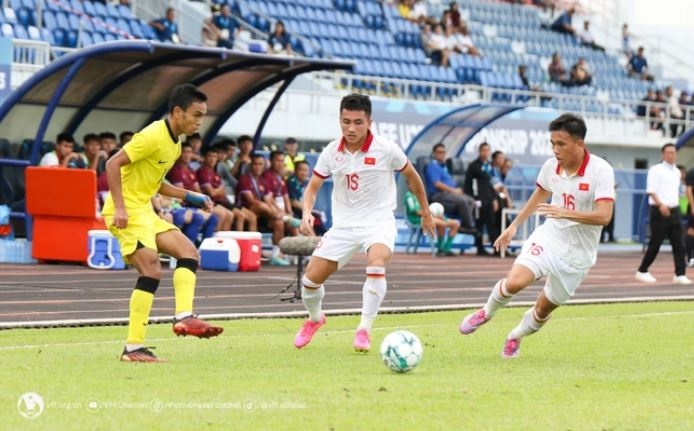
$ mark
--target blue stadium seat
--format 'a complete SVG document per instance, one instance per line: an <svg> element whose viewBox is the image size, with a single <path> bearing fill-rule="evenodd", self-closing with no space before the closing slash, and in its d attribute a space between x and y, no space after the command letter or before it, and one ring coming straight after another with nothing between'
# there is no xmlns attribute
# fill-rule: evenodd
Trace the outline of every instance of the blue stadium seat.
<svg viewBox="0 0 694 431"><path fill-rule="evenodd" d="M35 25L35 22L33 10L25 7L21 7L15 10L18 23L25 27L31 25Z"/></svg>
<svg viewBox="0 0 694 431"><path fill-rule="evenodd" d="M52 38L53 40L52 44L63 47L66 46L66 31L61 28L55 28L51 30L52 34Z"/></svg>
<svg viewBox="0 0 694 431"><path fill-rule="evenodd" d="M25 27L24 26L20 24L16 24L14 27L14 31L15 37L16 39L29 40L30 38Z"/></svg>
<svg viewBox="0 0 694 431"><path fill-rule="evenodd" d="M69 4L72 10L78 14L82 14L85 13L83 2L79 0L70 0Z"/></svg>
<svg viewBox="0 0 694 431"><path fill-rule="evenodd" d="M107 17L108 13L106 8L104 4L97 1L93 2L95 16L97 16L103 19Z"/></svg>
<svg viewBox="0 0 694 431"><path fill-rule="evenodd" d="M104 38L102 34L97 32L98 33L92 33L92 37L94 44L97 44L104 43Z"/></svg>
<svg viewBox="0 0 694 431"><path fill-rule="evenodd" d="M132 34L135 37L139 39L144 39L145 37L141 27L139 21L135 19L134 19L129 22L130 31L128 33Z"/></svg>
<svg viewBox="0 0 694 431"><path fill-rule="evenodd" d="M117 7L121 17L127 19L133 19L135 18L130 9L130 8L124 5L118 5Z"/></svg>
<svg viewBox="0 0 694 431"><path fill-rule="evenodd" d="M92 1L88 0L83 0L82 2L84 11L87 15L92 16L96 16L96 12L93 4Z"/></svg>
<svg viewBox="0 0 694 431"><path fill-rule="evenodd" d="M106 6L106 12L108 16L113 18L116 19L121 18L121 15L119 9L112 3L107 3Z"/></svg>
<svg viewBox="0 0 694 431"><path fill-rule="evenodd" d="M35 26L29 26L28 28L27 26L27 31L29 38L29 39L37 41L42 41L42 35L40 30Z"/></svg>
<svg viewBox="0 0 694 431"><path fill-rule="evenodd" d="M78 46L79 40L78 35L79 37L79 32L76 30L68 30L66 33L66 37L65 42L67 47L72 48L77 48Z"/></svg>
<svg viewBox="0 0 694 431"><path fill-rule="evenodd" d="M91 33L87 31L83 31L80 35L81 35L80 41L80 45L83 47L87 47L93 45L94 43Z"/></svg>

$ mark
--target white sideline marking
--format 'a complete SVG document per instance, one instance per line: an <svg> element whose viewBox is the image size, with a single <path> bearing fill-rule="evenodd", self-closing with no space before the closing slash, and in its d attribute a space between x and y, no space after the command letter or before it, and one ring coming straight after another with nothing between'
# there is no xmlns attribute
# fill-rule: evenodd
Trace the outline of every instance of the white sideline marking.
<svg viewBox="0 0 694 431"><path fill-rule="evenodd" d="M562 321L568 321L589 320L615 318L631 318L666 317L676 315L681 315L694 314L694 310L683 310L681 311L649 312L643 313L619 314L608 314L596 316L584 317L566 317L559 319ZM27 349L46 348L81 346L88 346L102 344L123 344L123 340L102 340L98 341L80 341L65 343L24 344L20 345L16 345L0 346L0 352L7 351ZM379 326L373 329L376 332L406 328L442 327L455 326L455 324L443 323L429 323L431 324L412 325ZM169 337L167 338L156 338L148 340L148 343L165 342L176 340L179 337ZM339 330L331 330L325 331L333 334L350 333L354 332L354 329L341 329ZM343 315L348 313L326 312L326 315L330 316ZM275 317L287 317L285 313L275 313L284 315ZM256 337L263 334L254 333L252 336ZM210 316L204 316L209 319L216 319ZM297 312L297 314L305 315L306 314ZM167 323L171 319L166 319Z"/></svg>

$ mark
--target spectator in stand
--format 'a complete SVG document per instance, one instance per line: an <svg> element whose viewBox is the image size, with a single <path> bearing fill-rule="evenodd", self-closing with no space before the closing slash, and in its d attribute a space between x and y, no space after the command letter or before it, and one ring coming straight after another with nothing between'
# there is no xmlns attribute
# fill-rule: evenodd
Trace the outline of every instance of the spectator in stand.
<svg viewBox="0 0 694 431"><path fill-rule="evenodd" d="M548 73L550 82L564 84L567 82L566 73L566 69L564 65L558 52L554 52L550 63L548 67Z"/></svg>
<svg viewBox="0 0 694 431"><path fill-rule="evenodd" d="M398 12L401 18L406 19L410 16L412 9L412 5L413 1L411 0L400 0L398 6Z"/></svg>
<svg viewBox="0 0 694 431"><path fill-rule="evenodd" d="M276 266L288 266L289 262L280 256L279 241L284 237L285 223L281 214L268 204L271 193L268 189L264 181L262 176L266 163L264 157L259 154L252 154L250 168L248 173L241 176L239 181L236 200L243 206L254 212L259 219L266 219L268 228L272 231L272 252L270 260L270 264Z"/></svg>
<svg viewBox="0 0 694 431"><path fill-rule="evenodd" d="M178 27L175 21L176 17L176 12L174 8L170 7L166 9L165 17L150 21L149 24L154 30L159 40L163 42L182 43L179 33Z"/></svg>
<svg viewBox="0 0 694 431"><path fill-rule="evenodd" d="M456 1L450 1L449 7L447 11L449 14L450 24L456 28L460 27L463 22L462 21L461 15Z"/></svg>
<svg viewBox="0 0 694 431"><path fill-rule="evenodd" d="M181 155L167 175L167 179L175 186L202 194L202 190L197 179L196 172L189 166L193 156L193 151L191 145L187 142L183 142L181 149ZM231 226L233 219L233 213L222 206L218 205L214 205L212 212L217 215L218 221L217 230L226 231L231 230Z"/></svg>
<svg viewBox="0 0 694 431"><path fill-rule="evenodd" d="M234 41L239 32L239 26L235 19L231 14L231 10L228 4L224 4L219 10L219 13L212 16L212 18L206 23L208 28L212 30L212 37L216 36L217 42L217 46L221 48L234 49Z"/></svg>
<svg viewBox="0 0 694 431"><path fill-rule="evenodd" d="M630 35L628 24L624 23L622 27L622 50L629 60L633 54L633 51L630 46L630 42L631 34Z"/></svg>
<svg viewBox="0 0 694 431"><path fill-rule="evenodd" d="M303 195L309 181L310 171L308 162L302 160L296 162L294 168L294 172L287 180L287 187L294 218L302 219L303 203ZM314 235L322 236L326 231L324 219L325 214L315 209L311 212L314 218L313 231Z"/></svg>
<svg viewBox="0 0 694 431"><path fill-rule="evenodd" d="M116 135L114 133L106 131L108 132L103 132L99 134L99 138L101 149L109 155L114 149L118 149L118 143L116 139Z"/></svg>
<svg viewBox="0 0 694 431"><path fill-rule="evenodd" d="M572 25L572 19L575 13L575 9L573 6L557 18L554 23L550 27L550 29L560 33L569 34L573 36L577 35L576 34L576 30Z"/></svg>
<svg viewBox="0 0 694 431"><path fill-rule="evenodd" d="M287 137L284 143L284 151L285 155L284 160L285 178L286 178L294 173L295 167L296 162L301 161L305 161L306 157L303 153L298 152L299 145L297 140L292 137Z"/></svg>
<svg viewBox="0 0 694 431"><path fill-rule="evenodd" d="M589 67L584 57L580 57L576 63L572 67L570 73L570 79L568 83L565 83L565 85L573 86L577 86L590 85L592 82L592 75Z"/></svg>
<svg viewBox="0 0 694 431"><path fill-rule="evenodd" d="M130 131L122 131L119 136L119 148L121 148L131 140L134 134L134 132Z"/></svg>
<svg viewBox="0 0 694 431"><path fill-rule="evenodd" d="M271 152L270 157L270 166L263 174L263 180L270 195L268 203L277 213L282 215L282 218L286 226L286 231L288 231L290 236L298 236L301 218L294 218L290 201L287 185L284 179L285 168L284 161L284 152L276 150Z"/></svg>
<svg viewBox="0 0 694 431"><path fill-rule="evenodd" d="M594 38L590 30L590 21L585 20L583 24L583 30L579 31L577 37L581 44L600 51L605 51L605 48L595 43Z"/></svg>
<svg viewBox="0 0 694 431"><path fill-rule="evenodd" d="M655 91L651 88L649 88L646 96L642 100L643 103L640 103L637 107L636 112L637 116L643 117L660 118L660 115L657 107L652 104L659 102L658 101ZM652 121L651 125L651 129L655 129L653 128L654 123Z"/></svg>
<svg viewBox="0 0 694 431"><path fill-rule="evenodd" d="M238 138L238 155L232 168L231 169L231 174L238 179L243 175L248 173L250 169L251 159L251 155L254 148L253 139L248 135L243 135Z"/></svg>
<svg viewBox="0 0 694 431"><path fill-rule="evenodd" d="M653 75L649 74L648 69L648 63L644 55L644 49L641 45L637 50L636 54L632 56L627 65L627 69L630 76L639 78L643 80L654 81Z"/></svg>
<svg viewBox="0 0 694 431"><path fill-rule="evenodd" d="M673 86L667 86L665 90L669 118L674 121L670 121L670 136L675 137L679 135L681 125L683 129L683 125L678 122L684 120L684 113L679 103L678 97L674 93Z"/></svg>
<svg viewBox="0 0 694 431"><path fill-rule="evenodd" d="M527 75L527 66L523 64L518 66L518 75L523 85L525 90L532 91L540 91L540 88L536 85L531 84Z"/></svg>
<svg viewBox="0 0 694 431"><path fill-rule="evenodd" d="M292 55L293 53L289 35L286 31L283 21L278 20L275 25L273 33L269 36L268 40L268 44L271 52L275 54Z"/></svg>
<svg viewBox="0 0 694 431"><path fill-rule="evenodd" d="M84 151L84 156L86 157L87 167L97 173L97 178L105 169L105 164L109 154L103 150L101 150L99 136L94 133L88 133L83 137Z"/></svg>
<svg viewBox="0 0 694 431"><path fill-rule="evenodd" d="M455 31L454 36L457 43L457 51L463 53L468 54L474 56L482 56L481 52L476 48L470 36L469 30L467 25L463 23L459 26L454 28Z"/></svg>
<svg viewBox="0 0 694 431"><path fill-rule="evenodd" d="M432 60L432 63L443 67L448 67L449 63L449 52L442 24L437 24L429 38L428 45L430 56Z"/></svg>
<svg viewBox="0 0 694 431"><path fill-rule="evenodd" d="M408 18L411 21L419 25L420 27L429 22L429 15L427 9L425 0L414 0L410 14Z"/></svg>
<svg viewBox="0 0 694 431"><path fill-rule="evenodd" d="M72 135L65 133L61 133L57 135L56 142L56 149L47 153L40 159L39 166L48 167L58 167L85 168L87 165L86 158L82 155L73 151L75 142Z"/></svg>

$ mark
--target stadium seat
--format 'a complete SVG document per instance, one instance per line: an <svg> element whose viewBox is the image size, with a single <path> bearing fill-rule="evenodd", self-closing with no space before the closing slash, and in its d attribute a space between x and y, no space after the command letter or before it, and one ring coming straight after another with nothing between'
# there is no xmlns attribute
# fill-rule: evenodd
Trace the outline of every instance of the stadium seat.
<svg viewBox="0 0 694 431"><path fill-rule="evenodd" d="M13 26L9 23L3 23L2 26L2 35L5 37L10 38L14 38L15 35Z"/></svg>
<svg viewBox="0 0 694 431"><path fill-rule="evenodd" d="M5 20L7 23L14 24L18 22L17 19L16 15L15 10L9 7L5 7L3 10L3 15L4 13Z"/></svg>

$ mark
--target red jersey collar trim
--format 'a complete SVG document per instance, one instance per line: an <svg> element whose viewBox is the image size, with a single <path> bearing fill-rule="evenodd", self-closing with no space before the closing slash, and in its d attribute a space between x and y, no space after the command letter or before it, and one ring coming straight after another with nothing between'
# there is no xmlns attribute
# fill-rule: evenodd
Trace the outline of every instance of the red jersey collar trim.
<svg viewBox="0 0 694 431"><path fill-rule="evenodd" d="M585 173L585 170L590 159L590 154L587 148L584 147L584 158L577 172L577 175L582 177ZM561 166L558 162L555 172L558 176L559 175L561 171Z"/></svg>
<svg viewBox="0 0 694 431"><path fill-rule="evenodd" d="M368 151L373 140L374 136L369 130L365 139L359 151L364 152L364 153ZM345 152L344 151L346 143L344 136L342 138L339 145L337 149L337 151L341 152Z"/></svg>

